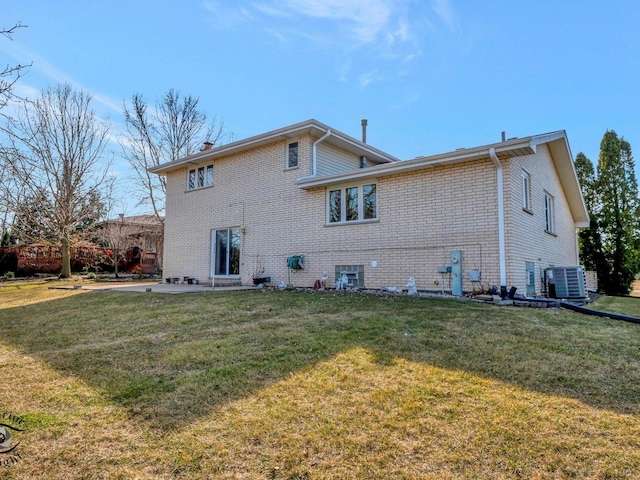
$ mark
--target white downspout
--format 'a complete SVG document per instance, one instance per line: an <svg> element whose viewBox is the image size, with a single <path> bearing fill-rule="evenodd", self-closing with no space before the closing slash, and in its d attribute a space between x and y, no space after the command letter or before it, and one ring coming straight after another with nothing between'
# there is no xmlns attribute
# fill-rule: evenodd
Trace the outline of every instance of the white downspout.
<svg viewBox="0 0 640 480"><path fill-rule="evenodd" d="M312 144L312 176L316 176L317 170L317 145L322 142L331 135L331 130L327 128L327 132L320 138Z"/></svg>
<svg viewBox="0 0 640 480"><path fill-rule="evenodd" d="M501 294L504 298L506 294L506 257L505 234L504 211L504 203L503 168L495 152L495 148L491 147L489 150L489 154L497 170L497 190L498 226L499 248L499 260L500 278Z"/></svg>

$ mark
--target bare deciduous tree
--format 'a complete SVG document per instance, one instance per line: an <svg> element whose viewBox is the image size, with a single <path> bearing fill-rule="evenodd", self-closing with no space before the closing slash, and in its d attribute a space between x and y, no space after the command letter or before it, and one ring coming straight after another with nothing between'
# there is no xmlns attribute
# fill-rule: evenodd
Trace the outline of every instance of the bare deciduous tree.
<svg viewBox="0 0 640 480"><path fill-rule="evenodd" d="M151 109L140 94L134 94L130 105L124 104L126 130L125 138L121 143L123 154L135 172L134 182L140 188L136 190L140 205L149 205L160 222L163 219L166 189L165 178L148 172L149 168L190 155L200 150L205 140L217 146L229 137L222 121L218 122L215 117L209 122L206 114L198 109L198 99L189 95L183 97L176 90L169 90L161 100Z"/></svg>
<svg viewBox="0 0 640 480"><path fill-rule="evenodd" d="M60 246L62 254L62 278L71 275L69 248L74 241L80 238L80 233L99 220L112 187L112 182L108 175L109 163L104 161L103 156L107 140L108 123L98 118L91 106L91 95L82 91L74 91L70 85L64 84L42 91L38 98L32 101L23 101L17 118L6 127L11 154L5 156L6 167L24 189L22 197L38 203L36 208L24 208L25 202L15 197L9 198L22 226L31 226L30 234Z"/></svg>
<svg viewBox="0 0 640 480"><path fill-rule="evenodd" d="M27 68L31 66L31 64L25 65L10 65L8 63L0 73L0 111L13 97L14 99L13 88L18 79L25 74ZM21 28L26 28L27 26L19 22L8 28L0 28L0 34L12 41L14 32Z"/></svg>
<svg viewBox="0 0 640 480"><path fill-rule="evenodd" d="M22 187L20 183L15 181L14 177L10 174L9 169L5 161L5 157L11 154L11 151L0 145L0 234L4 237L10 238L9 232L13 223L14 212L7 199L11 196L20 198L22 195ZM8 63L0 73L0 113L3 117L8 118L2 111L9 101L16 98L13 92L13 88L17 81L26 71L31 64L25 65L10 65ZM0 28L0 34L12 41L14 32L21 28L27 27L19 22L8 28Z"/></svg>

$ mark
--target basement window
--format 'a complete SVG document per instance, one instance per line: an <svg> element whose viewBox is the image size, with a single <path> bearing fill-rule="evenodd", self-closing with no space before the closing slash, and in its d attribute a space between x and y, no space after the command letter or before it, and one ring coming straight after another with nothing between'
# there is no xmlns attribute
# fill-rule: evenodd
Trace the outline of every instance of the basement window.
<svg viewBox="0 0 640 480"><path fill-rule="evenodd" d="M343 274L347 275L349 286L352 287L364 287L364 265L335 265L335 281L338 282Z"/></svg>

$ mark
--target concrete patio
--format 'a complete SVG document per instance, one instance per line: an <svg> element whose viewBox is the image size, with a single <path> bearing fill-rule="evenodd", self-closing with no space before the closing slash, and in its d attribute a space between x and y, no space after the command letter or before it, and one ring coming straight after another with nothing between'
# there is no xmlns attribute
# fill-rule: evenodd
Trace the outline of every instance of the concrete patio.
<svg viewBox="0 0 640 480"><path fill-rule="evenodd" d="M196 293L218 291L250 290L256 288L251 286L217 286L213 289L212 286L184 284L174 284L154 282L124 282L120 283L116 282L99 282L93 284L85 285L81 285L80 289L87 290L116 291L123 292L147 292L171 294Z"/></svg>

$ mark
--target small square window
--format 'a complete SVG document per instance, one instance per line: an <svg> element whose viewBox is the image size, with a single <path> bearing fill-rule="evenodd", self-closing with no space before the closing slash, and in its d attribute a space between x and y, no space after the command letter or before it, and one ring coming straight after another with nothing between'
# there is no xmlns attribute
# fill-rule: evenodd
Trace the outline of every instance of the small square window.
<svg viewBox="0 0 640 480"><path fill-rule="evenodd" d="M287 152L287 168L294 168L298 167L298 142L288 144Z"/></svg>

